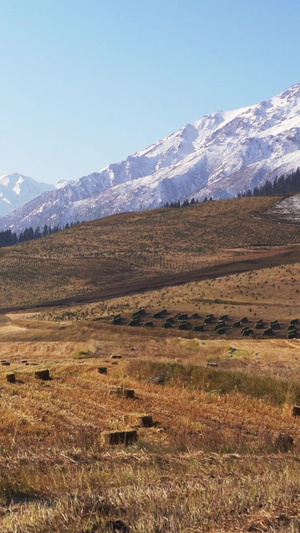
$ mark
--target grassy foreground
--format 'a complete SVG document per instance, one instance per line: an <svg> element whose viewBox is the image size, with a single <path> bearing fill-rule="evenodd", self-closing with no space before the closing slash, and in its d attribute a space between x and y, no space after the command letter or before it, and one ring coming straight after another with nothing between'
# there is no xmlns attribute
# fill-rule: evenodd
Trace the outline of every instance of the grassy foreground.
<svg viewBox="0 0 300 533"><path fill-rule="evenodd" d="M1 392L0 471L0 531L13 533L111 532L149 533L259 531L300 531L299 499L300 477L300 423L291 414L292 403L299 397L299 384L280 376L253 378L252 370L246 372L206 368L212 353L221 361L227 357L228 344L221 340L202 343L191 339L143 335L139 328L124 332L93 322L61 323L15 320L3 324L0 357L11 365L0 367ZM119 431L137 429L139 441L129 446L109 446L102 439L103 432ZM247 339L236 344L251 369L258 346L265 363L273 341L253 341L253 356ZM283 377L293 361L295 348L283 340L276 350L285 354L282 369ZM119 398L109 392L120 386L135 390L135 399ZM34 378L34 372L46 367L50 370L51 380L43 382ZM138 420L141 414L152 415L154 423L153 427L143 427ZM294 438L293 447L283 448L278 437L282 433ZM7 372L15 372L16 384L6 383ZM98 374L98 366L107 366L107 375Z"/></svg>
<svg viewBox="0 0 300 533"><path fill-rule="evenodd" d="M67 230L53 236L0 251L0 290L2 311L0 323L0 533L214 533L249 532L294 533L300 531L300 418L293 416L293 404L300 404L300 326L297 322L295 338L286 338L291 319L300 318L299 252L300 227L260 218L275 199L247 199L213 202L178 210L167 209L120 215ZM65 306L5 315L4 307L31 305L65 297ZM214 313L214 322L200 331L179 331L178 313L186 313L195 326L208 313ZM280 326L269 339L254 326L259 318L266 324L277 318ZM243 316L254 330L249 338L232 324ZM228 315L225 334L221 338L214 330L217 317ZM139 325L128 327L132 314L142 306L147 312ZM142 326L162 308L168 309L164 319L155 318L151 329ZM108 444L111 438L125 438L123 432L133 440L127 444ZM47 369L51 379L45 381L35 378L35 372ZM121 312L121 325L112 325L111 317ZM162 328L165 318L174 319L171 330Z"/></svg>

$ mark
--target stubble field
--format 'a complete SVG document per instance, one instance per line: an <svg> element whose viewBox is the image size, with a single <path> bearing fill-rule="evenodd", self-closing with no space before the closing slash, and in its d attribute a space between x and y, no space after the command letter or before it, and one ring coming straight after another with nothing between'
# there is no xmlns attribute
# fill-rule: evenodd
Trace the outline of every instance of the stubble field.
<svg viewBox="0 0 300 533"><path fill-rule="evenodd" d="M255 262L249 271L229 270L186 281L183 276L179 285L169 278L169 285L152 290L154 277L151 265L141 266L141 254L134 267L142 276L131 285L133 262L126 257L129 279L122 284L109 269L97 279L97 259L80 259L80 246L95 250L95 233L89 233L87 241L81 241L86 232L105 231L107 220L85 226L77 238L78 263L74 262L74 239L71 248L49 250L50 239L2 252L2 273L9 265L32 265L36 283L25 298L28 271L20 281L12 303L5 296L16 271L2 278L2 309L54 299L56 282L63 266L74 271L74 279L62 284L63 296L70 298L67 305L38 308L2 314L0 324L0 412L0 531L11 533L94 533L120 531L124 533L269 532L300 532L300 417L293 416L293 405L300 403L300 325L296 324L297 338L285 338L290 320L300 318L299 285L300 262L296 261L299 227L291 225L280 225L281 234L273 228L262 248L251 247L249 232L244 230L245 249L237 232L226 240L228 248L218 247L217 240L205 245L205 256L192 247L196 229L188 241L182 238L182 249L162 267L159 276L185 274L176 268L193 268L193 262L210 260L212 265L229 264L228 257ZM108 279L120 297L114 297L113 290L99 301L80 303L71 299L89 286L94 291L104 291ZM206 324L203 331L179 330L178 314L186 314L191 325L200 324L208 313L215 315L212 324ZM253 328L260 318L266 326L273 320L278 320L279 327L271 338L264 338L261 331ZM122 432L137 432L128 444L109 445L109 440ZM38 275L41 260L51 265L51 251L58 267L51 278L48 271ZM254 334L243 338L241 328L231 326L245 316ZM138 325L129 328L130 317L141 307L147 313ZM110 261L116 245L118 258L114 265L120 264L121 251L109 236L106 252ZM221 336L214 330L218 317L227 314L225 333ZM49 369L51 379L45 381L35 378L35 371ZM184 211L190 222L197 210L190 209L170 215L184 218ZM141 215L130 214L130 224L141 225ZM169 330L161 326L168 317L174 319ZM121 313L121 325L112 325L111 319ZM137 232L137 250L146 237ZM217 221L221 207L210 206ZM165 318L153 318L153 314L165 309ZM168 257L168 247L162 243L161 256ZM16 381L9 384L6 375L14 373ZM153 320L153 328L143 327L146 320ZM232 212L235 204L220 203ZM53 237L66 240L68 231ZM171 211L166 209L156 214L161 218ZM79 278L83 281L79 293L75 291ZM104 367L108 372L103 374L97 370ZM24 249L29 253L24 264ZM271 199L259 199L267 204Z"/></svg>

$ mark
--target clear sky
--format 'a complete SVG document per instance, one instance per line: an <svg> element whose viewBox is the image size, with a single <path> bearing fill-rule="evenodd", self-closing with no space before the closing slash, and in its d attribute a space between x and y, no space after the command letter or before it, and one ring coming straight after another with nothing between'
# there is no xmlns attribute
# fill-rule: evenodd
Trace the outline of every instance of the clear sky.
<svg viewBox="0 0 300 533"><path fill-rule="evenodd" d="M0 89L1 111L0 150L0 173L19 172L40 181L54 182L60 179L76 179L122 159L210 112L247 106L269 98L300 81L300 41L299 34L300 0L138 0L0 0Z"/></svg>

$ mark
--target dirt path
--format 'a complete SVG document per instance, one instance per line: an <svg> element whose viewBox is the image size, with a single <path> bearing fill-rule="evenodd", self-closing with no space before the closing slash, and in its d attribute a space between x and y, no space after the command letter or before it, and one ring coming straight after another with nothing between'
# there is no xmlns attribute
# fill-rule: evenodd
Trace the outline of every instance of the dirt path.
<svg viewBox="0 0 300 533"><path fill-rule="evenodd" d="M114 298L136 294L168 287L181 285L187 283L200 281L252 271L275 267L282 265L291 264L300 262L300 246L297 245L276 248L260 253L252 252L237 259L232 261L196 270L177 273L160 274L144 280L135 281L134 278L124 286L123 291L118 287L111 286L104 288L82 295L74 295L63 299L43 302L37 305L7 307L0 309L0 314L5 314L16 311L23 311L36 309L93 303Z"/></svg>

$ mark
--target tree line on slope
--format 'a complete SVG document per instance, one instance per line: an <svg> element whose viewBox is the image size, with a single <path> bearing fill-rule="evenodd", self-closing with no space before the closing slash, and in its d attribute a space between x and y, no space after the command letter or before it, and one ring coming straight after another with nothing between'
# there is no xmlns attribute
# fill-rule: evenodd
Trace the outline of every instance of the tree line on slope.
<svg viewBox="0 0 300 533"><path fill-rule="evenodd" d="M252 190L251 188L237 195L238 198L245 197L272 196L278 196L300 192L300 168L297 168L297 170L287 175L288 176L282 175L273 181L267 180L260 186L255 186ZM185 207L199 203L198 199L192 198L189 202L188 198L181 202L179 201L165 203L164 207L178 208ZM211 201L212 197L208 198L206 196L202 202Z"/></svg>
<svg viewBox="0 0 300 533"><path fill-rule="evenodd" d="M238 198L244 197L273 196L296 193L300 191L300 168L298 167L296 171L291 173L286 176L282 175L272 182L268 180L258 187L250 188L248 190L238 194ZM56 226L52 227L49 225L45 225L42 232L38 226L34 231L32 227L27 228L18 235L9 229L0 232L0 248L17 244L49 235L76 225L82 222L77 221L76 223L67 223L64 227ZM163 207L178 208L191 206L199 203L198 199L192 198L189 202L188 198L183 201L166 202ZM210 201L214 198L210 197L209 200L206 196L202 202Z"/></svg>
<svg viewBox="0 0 300 533"><path fill-rule="evenodd" d="M14 232L9 229L0 232L0 248L13 245L47 236L69 228L77 225L81 222L78 221L75 223L66 224L66 225L62 227L58 226L51 227L51 225L44 225L42 232L38 226L34 231L32 227L27 228L18 235Z"/></svg>
<svg viewBox="0 0 300 533"><path fill-rule="evenodd" d="M199 200L194 198L190 199L192 200L186 199L181 202L180 201L170 202L166 202L163 207L177 208L186 207L200 203L199 202ZM207 197L204 197L206 198L202 201L204 202L208 201L208 199ZM212 196L210 199L209 200L212 200Z"/></svg>
<svg viewBox="0 0 300 533"><path fill-rule="evenodd" d="M238 197L246 197L269 196L274 196L287 194L291 194L295 193L300 192L300 169L298 166L297 170L291 173L286 176L282 175L278 178L277 178L272 182L268 180L264 183L258 187L255 187L244 192L239 194Z"/></svg>

